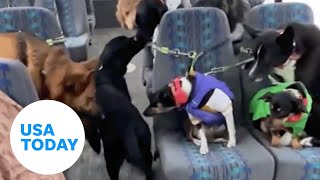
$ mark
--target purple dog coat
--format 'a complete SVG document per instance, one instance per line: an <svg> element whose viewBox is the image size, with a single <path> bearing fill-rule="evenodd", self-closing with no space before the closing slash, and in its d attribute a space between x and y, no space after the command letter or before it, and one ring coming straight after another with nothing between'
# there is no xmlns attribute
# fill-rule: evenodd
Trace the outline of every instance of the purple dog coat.
<svg viewBox="0 0 320 180"><path fill-rule="evenodd" d="M193 95L193 97L188 103L186 106L186 111L203 122L204 123L208 125L215 125L219 126L223 124L224 124L225 120L224 116L219 112L217 113L212 113L204 111L198 108L199 105L203 98L210 90L215 89L219 89L222 91L232 100L234 99L234 95L228 87L224 82L220 81L212 76L207 76L203 74L196 72L195 77L195 82L193 92L191 96Z"/></svg>

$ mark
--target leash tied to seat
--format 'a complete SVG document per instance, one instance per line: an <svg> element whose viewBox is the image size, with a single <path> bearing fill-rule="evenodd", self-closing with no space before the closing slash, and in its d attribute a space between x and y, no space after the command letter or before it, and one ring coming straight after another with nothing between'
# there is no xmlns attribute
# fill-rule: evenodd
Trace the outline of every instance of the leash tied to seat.
<svg viewBox="0 0 320 180"><path fill-rule="evenodd" d="M209 51L215 48L217 48L223 45L227 42L228 42L230 38L227 38L227 39L221 42L214 45L205 51L200 51L202 52L198 53L194 50L192 50L188 52L183 52L179 49L171 49L167 47L160 47L154 44L151 45L152 48L157 51L163 54L168 55L172 55L176 57L182 56L186 56L191 60L192 60L189 70L186 72L189 73L189 74L194 72L194 66L198 59L207 51ZM224 72L234 67L237 67L253 61L256 60L252 57L248 59L241 62L236 63L231 65L224 66L211 68L209 72L206 72L205 75L208 75L220 73ZM243 48L240 48L240 51L247 54L252 54L252 50L248 48L247 49Z"/></svg>
<svg viewBox="0 0 320 180"><path fill-rule="evenodd" d="M188 73L193 73L194 71L194 66L196 62L204 53L203 51L199 53L195 52L197 51L192 50L188 52L183 52L179 49L174 49L172 50L167 47L159 47L154 44L153 43L152 48L158 51L163 54L170 55L174 55L176 57L182 56L186 56L191 60L192 60L190 68L187 72Z"/></svg>

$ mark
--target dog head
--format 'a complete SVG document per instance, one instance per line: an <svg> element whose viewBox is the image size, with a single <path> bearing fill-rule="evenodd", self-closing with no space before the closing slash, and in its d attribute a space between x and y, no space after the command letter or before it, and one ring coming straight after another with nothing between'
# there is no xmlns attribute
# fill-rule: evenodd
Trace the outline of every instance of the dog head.
<svg viewBox="0 0 320 180"><path fill-rule="evenodd" d="M152 37L154 30L160 21L162 16L168 9L166 5L163 0L119 0L117 6L116 16L122 27L129 29L137 28L137 38L143 38L149 40L150 37Z"/></svg>
<svg viewBox="0 0 320 180"><path fill-rule="evenodd" d="M52 48L49 53L44 65L43 74L45 77L45 84L48 89L49 93L49 98L55 100L62 102L74 109L75 111L88 113L94 115L98 113L99 109L95 101L95 87L94 78L93 74L99 61L95 60L90 60L85 62L79 63L72 62L68 56L62 48L56 47L50 47Z"/></svg>
<svg viewBox="0 0 320 180"><path fill-rule="evenodd" d="M162 88L151 95L150 100L150 104L146 109L143 114L148 117L149 116L153 116L159 114L165 113L177 108L178 108L186 104L188 101L190 93L191 93L192 85L188 77L178 77L171 82L167 85Z"/></svg>
<svg viewBox="0 0 320 180"><path fill-rule="evenodd" d="M255 29L247 25L244 25L245 30L249 34L250 38L242 42L246 47L244 48L249 48L252 52L251 57L252 55L255 59L254 61L243 66L243 70L244 69L248 70L248 72L250 79L257 82L261 81L266 78L269 74L273 72L274 68L278 67L284 64L289 58L293 52L294 46L294 29L290 26L287 27L282 34L274 30L263 30L265 31Z"/></svg>
<svg viewBox="0 0 320 180"><path fill-rule="evenodd" d="M135 20L136 22L136 15L137 7L141 0L119 0L117 5L116 16L118 21L121 25L123 28L130 29L134 29L136 25Z"/></svg>
<svg viewBox="0 0 320 180"><path fill-rule="evenodd" d="M290 89L287 91L285 91L277 93L268 93L266 94L262 97L260 98L270 103L270 116L268 119L272 120L271 125L274 127L280 127L283 123L288 122L292 122L297 121L302 113L306 113L308 112L306 108L306 103L303 98L299 98L299 93L295 90Z"/></svg>

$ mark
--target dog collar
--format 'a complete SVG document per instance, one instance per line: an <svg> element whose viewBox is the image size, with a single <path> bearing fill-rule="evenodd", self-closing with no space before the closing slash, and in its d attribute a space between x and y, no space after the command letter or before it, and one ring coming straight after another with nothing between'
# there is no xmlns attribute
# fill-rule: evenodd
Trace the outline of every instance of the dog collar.
<svg viewBox="0 0 320 180"><path fill-rule="evenodd" d="M296 62L296 61L300 59L301 55L302 54L297 53L296 48L296 43L294 40L293 45L294 48L292 53L289 57L285 63L277 67L277 68L282 69L288 65L289 63L290 65L290 62L294 61L295 64ZM282 29L276 31L279 32L281 34L285 31Z"/></svg>
<svg viewBox="0 0 320 180"><path fill-rule="evenodd" d="M174 79L170 85L169 85L175 101L177 107L179 107L184 104L187 103L188 99L188 95L182 88L181 81L181 77L178 77Z"/></svg>

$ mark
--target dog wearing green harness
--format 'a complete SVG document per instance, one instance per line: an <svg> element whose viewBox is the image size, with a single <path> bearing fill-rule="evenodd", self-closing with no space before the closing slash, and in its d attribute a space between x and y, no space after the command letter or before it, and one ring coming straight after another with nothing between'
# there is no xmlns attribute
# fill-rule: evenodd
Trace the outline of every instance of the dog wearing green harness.
<svg viewBox="0 0 320 180"><path fill-rule="evenodd" d="M309 116L312 109L313 100L302 82L290 82L288 83L282 83L271 86L261 90L255 95L251 101L249 110L252 115L253 121L260 121L260 127L263 132L271 134L271 146L275 147L279 147L281 145L285 145L290 144L292 148L297 149L301 149L303 144L299 142L302 138L306 136L305 132L305 128L309 120ZM289 134L290 140L286 143L283 142L280 134L284 131L287 135Z"/></svg>

